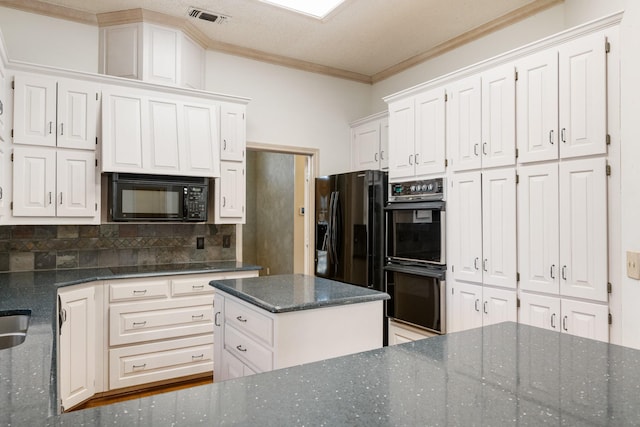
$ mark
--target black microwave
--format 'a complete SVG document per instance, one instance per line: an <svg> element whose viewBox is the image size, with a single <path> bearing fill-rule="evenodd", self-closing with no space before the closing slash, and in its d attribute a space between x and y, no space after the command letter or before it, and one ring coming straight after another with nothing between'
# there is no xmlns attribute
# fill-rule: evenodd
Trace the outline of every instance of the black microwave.
<svg viewBox="0 0 640 427"><path fill-rule="evenodd" d="M208 192L209 182L207 178L192 177L138 174L112 173L110 177L110 193L109 197L110 205L110 214L113 221L178 221L201 222L207 221L208 205Z"/></svg>

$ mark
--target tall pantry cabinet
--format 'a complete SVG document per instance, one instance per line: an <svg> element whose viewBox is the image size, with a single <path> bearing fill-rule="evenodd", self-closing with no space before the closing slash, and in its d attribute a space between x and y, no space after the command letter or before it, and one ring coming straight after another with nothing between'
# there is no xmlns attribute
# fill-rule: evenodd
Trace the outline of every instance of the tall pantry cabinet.
<svg viewBox="0 0 640 427"><path fill-rule="evenodd" d="M607 62L608 42L606 32L601 31L564 43L553 49L524 58L517 66L522 77L518 85L518 148L520 153L518 171L519 177L518 200L518 253L520 278L521 322L603 341L609 341L608 318L607 155Z"/></svg>

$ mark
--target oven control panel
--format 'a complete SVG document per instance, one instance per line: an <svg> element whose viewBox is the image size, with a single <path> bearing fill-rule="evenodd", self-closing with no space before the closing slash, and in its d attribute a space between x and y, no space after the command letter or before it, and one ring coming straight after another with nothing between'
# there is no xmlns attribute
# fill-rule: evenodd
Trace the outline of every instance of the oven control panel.
<svg viewBox="0 0 640 427"><path fill-rule="evenodd" d="M390 186L390 200L415 199L442 199L444 186L444 178L434 178L434 179L411 181L399 183L392 183Z"/></svg>

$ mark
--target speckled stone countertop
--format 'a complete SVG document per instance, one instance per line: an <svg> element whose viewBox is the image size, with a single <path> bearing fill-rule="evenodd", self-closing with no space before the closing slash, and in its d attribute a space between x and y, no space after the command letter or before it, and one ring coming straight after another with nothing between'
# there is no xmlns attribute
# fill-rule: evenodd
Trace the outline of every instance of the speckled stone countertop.
<svg viewBox="0 0 640 427"><path fill-rule="evenodd" d="M23 309L30 309L32 313L26 340L16 347L0 350L0 426L41 426L58 418L47 419L57 413L55 402L56 390L55 350L54 327L55 323L57 289L60 287L100 280L167 275L252 270L257 270L261 267L231 261L117 268L106 268L8 273L0 273L0 311Z"/></svg>
<svg viewBox="0 0 640 427"><path fill-rule="evenodd" d="M332 280L311 276L297 274L295 275L281 275L267 276L239 279L217 280L210 283L214 287L273 313L278 313L319 308L329 306L352 304L389 299L389 294Z"/></svg>
<svg viewBox="0 0 640 427"><path fill-rule="evenodd" d="M99 426L321 426L537 426L541 425L574 426L638 425L640 418L640 351L512 323L503 323L285 369L65 414L47 419L34 417L32 424L16 423L12 425Z"/></svg>

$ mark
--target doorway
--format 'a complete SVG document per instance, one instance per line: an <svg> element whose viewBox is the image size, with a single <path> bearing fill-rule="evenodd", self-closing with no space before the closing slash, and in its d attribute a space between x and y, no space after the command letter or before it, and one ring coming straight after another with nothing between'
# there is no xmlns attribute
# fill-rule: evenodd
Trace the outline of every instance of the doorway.
<svg viewBox="0 0 640 427"><path fill-rule="evenodd" d="M312 184L315 180L315 169L314 164L317 159L317 152L303 149L276 147L270 145L248 144L246 159L246 224L241 227L242 254L240 258L243 262L262 266L261 275L291 274L312 274L311 269L313 262L310 252L310 231L313 230L312 215L313 188Z"/></svg>

